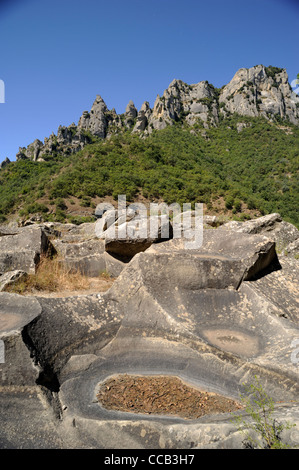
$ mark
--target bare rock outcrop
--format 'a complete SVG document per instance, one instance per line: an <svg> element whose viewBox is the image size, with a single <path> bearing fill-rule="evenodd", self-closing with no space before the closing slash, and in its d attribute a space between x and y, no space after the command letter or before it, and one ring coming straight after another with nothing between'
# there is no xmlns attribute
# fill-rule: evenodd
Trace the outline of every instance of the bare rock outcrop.
<svg viewBox="0 0 299 470"><path fill-rule="evenodd" d="M299 230L292 224L283 220L279 213L274 213L255 219L249 220L245 222L241 222L231 221L223 225L222 228L226 230L231 230L235 232L253 234L264 234L266 235L275 241L277 250L281 256L292 254L296 256L299 237Z"/></svg>
<svg viewBox="0 0 299 470"><path fill-rule="evenodd" d="M283 256L279 267L274 242L271 236L273 227L282 223L278 214L256 220L246 232L223 226L204 230L202 247L187 250L183 238L152 245L144 251L136 254L124 268L109 290L98 294L58 298L37 296L30 297L0 292L0 341L5 351L5 360L0 358L0 416L2 424L0 431L0 447L5 448L47 447L60 448L150 449L155 448L243 448L242 437L232 422L232 413L219 413L192 420L171 416L133 413L106 409L97 400L98 387L109 377L123 374L175 376L199 389L234 399L258 376L263 389L275 402L275 418L281 423L288 419L299 426L298 391L298 363L296 353L299 333L297 260ZM94 252L96 241L103 248L103 241L92 237L93 225L78 226L54 224L47 229L63 247L66 256L84 258L89 245ZM299 444L297 433L288 430L284 437L291 446ZM0 240L15 235L3 232ZM22 228L22 232L34 229L30 226ZM238 414L246 416L243 409Z"/></svg>
<svg viewBox="0 0 299 470"><path fill-rule="evenodd" d="M127 128L131 128L133 127L138 113L136 108L132 100L130 100L126 108L124 118L125 116L125 125Z"/></svg>
<svg viewBox="0 0 299 470"><path fill-rule="evenodd" d="M107 128L108 124L106 113L108 109L104 101L99 94L97 95L90 112L84 111L79 121L78 125L78 129L88 130L94 135L102 138L106 137Z"/></svg>
<svg viewBox="0 0 299 470"><path fill-rule="evenodd" d="M140 133L145 136L151 133L154 129L159 130L177 122L186 123L191 126L199 124L206 128L218 125L220 115L226 116L236 112L241 116L255 117L260 116L273 121L278 118L295 125L299 125L299 97L293 92L288 80L288 76L285 69L269 66L258 65L254 67L240 69L228 84L217 90L210 82L204 81L190 85L178 79L173 80L162 95L158 95L152 109L146 100L138 112L132 100L128 104L123 114L117 114L114 108L109 110L102 97L98 94L89 112L85 110L80 118L77 127L74 123L67 127L60 126L56 136L53 132L49 138L45 138L43 143L37 139L27 147L20 148L16 158L43 161L43 155L49 155L54 152L71 153L79 151L87 144L91 142L92 136L102 139L108 138L112 135L126 129L130 129L135 133ZM238 133L242 131L248 124L240 121L237 126Z"/></svg>
<svg viewBox="0 0 299 470"><path fill-rule="evenodd" d="M6 156L5 160L2 161L0 165L0 169L4 168L10 163L11 163L10 159L7 157Z"/></svg>
<svg viewBox="0 0 299 470"><path fill-rule="evenodd" d="M142 105L137 115L136 122L134 127L133 132L143 132L148 126L150 117L152 113L152 111L148 102L147 101L142 104Z"/></svg>
<svg viewBox="0 0 299 470"><path fill-rule="evenodd" d="M34 274L39 261L42 254L46 253L51 249L51 245L44 231L37 225L20 228L15 234L7 234L0 237L0 272L4 273L8 271L21 270L29 274Z"/></svg>
<svg viewBox="0 0 299 470"><path fill-rule="evenodd" d="M222 103L221 112L226 113L226 112L235 113L246 116L262 116L266 118L275 118L275 116L288 120L297 126L299 123L299 115L298 108L299 98L292 90L288 80L288 76L286 70L275 67L266 67L262 65L258 65L249 69L243 68L238 71L233 78L222 90L219 97L219 103Z"/></svg>
<svg viewBox="0 0 299 470"><path fill-rule="evenodd" d="M152 114L149 121L149 126L155 129L161 129L175 122L185 119L191 126L199 120L207 126L210 121L214 125L218 120L218 115L216 93L213 86L206 82L201 82L195 85L188 85L180 80L173 80L162 96L157 95Z"/></svg>

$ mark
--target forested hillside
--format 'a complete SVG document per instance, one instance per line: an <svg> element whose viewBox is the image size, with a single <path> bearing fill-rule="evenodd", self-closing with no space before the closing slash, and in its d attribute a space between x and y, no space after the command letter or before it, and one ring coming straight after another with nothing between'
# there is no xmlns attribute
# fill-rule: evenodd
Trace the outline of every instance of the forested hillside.
<svg viewBox="0 0 299 470"><path fill-rule="evenodd" d="M93 135L89 136L91 143L76 153L68 155L55 152L42 158L46 161L19 160L12 162L0 171L0 217L1 223L11 218L26 217L39 213L44 220L68 221L78 223L91 220L97 203L108 198L117 202L118 195L125 194L128 201L141 200L187 203L204 202L206 213L227 214L240 220L278 211L283 218L299 227L298 207L299 203L299 128L289 122L280 120L270 121L262 117L252 117L233 115L222 117L217 125L206 129L199 123L191 126L181 121L160 130L154 130L146 139L127 130L104 140Z"/></svg>

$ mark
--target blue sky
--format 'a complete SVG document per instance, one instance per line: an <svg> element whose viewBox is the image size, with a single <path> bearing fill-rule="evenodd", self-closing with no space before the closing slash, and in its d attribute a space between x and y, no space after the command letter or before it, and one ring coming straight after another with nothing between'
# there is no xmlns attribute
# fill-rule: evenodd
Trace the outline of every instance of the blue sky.
<svg viewBox="0 0 299 470"><path fill-rule="evenodd" d="M128 102L131 98L139 110L145 100L153 106L157 94L162 94L174 77L190 84L205 80L218 87L228 83L239 68L263 64L286 68L291 83L299 71L298 54L299 0L215 0L211 2L196 0L78 0L8 0L0 2L0 78L5 84L5 103L0 103L0 162L7 156L13 161L20 146L26 146L38 138L42 141L52 133L56 134L59 124L68 126L73 122L77 123L83 111L90 109L97 94L101 95L109 109L115 108L118 113L123 113Z"/></svg>

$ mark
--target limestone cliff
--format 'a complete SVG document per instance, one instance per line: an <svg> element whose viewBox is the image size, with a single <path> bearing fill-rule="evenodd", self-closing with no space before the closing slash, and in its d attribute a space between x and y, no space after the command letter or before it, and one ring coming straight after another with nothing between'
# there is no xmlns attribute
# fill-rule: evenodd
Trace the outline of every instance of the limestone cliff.
<svg viewBox="0 0 299 470"><path fill-rule="evenodd" d="M142 106L138 113L133 101L129 101L124 114L117 114L115 109L109 110L101 96L97 95L90 111L84 111L77 125L73 123L69 127L59 126L57 135L51 134L50 138L45 138L44 143L37 139L26 148L20 148L16 158L37 161L42 160L56 151L70 154L79 151L95 137L104 139L123 130L130 129L135 133L147 135L154 130L162 129L177 122L184 122L191 126L199 122L205 128L217 126L220 117L227 116L234 113L244 116L254 117L261 116L270 120L281 119L299 126L299 97L292 91L286 70L270 66L258 65L249 69L243 68L239 70L228 84L218 89L206 81L189 85L180 80L173 80L162 96L158 95L152 110L147 100Z"/></svg>
<svg viewBox="0 0 299 470"><path fill-rule="evenodd" d="M248 69L243 68L238 71L233 78L222 90L219 97L219 103L222 104L221 112L225 113L229 112L247 116L263 116L270 119L276 116L289 121L295 125L299 125L299 98L292 90L288 80L288 76L286 70L273 67L266 67L261 65Z"/></svg>

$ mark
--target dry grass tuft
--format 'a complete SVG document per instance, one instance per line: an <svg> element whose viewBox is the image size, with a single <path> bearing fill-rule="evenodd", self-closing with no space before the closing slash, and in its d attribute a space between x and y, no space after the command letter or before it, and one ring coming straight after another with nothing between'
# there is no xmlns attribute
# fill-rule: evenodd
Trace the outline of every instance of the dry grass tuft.
<svg viewBox="0 0 299 470"><path fill-rule="evenodd" d="M86 290L90 287L91 279L79 272L67 268L58 257L51 258L47 257L42 257L40 261L35 274L33 275L29 275L25 278L8 287L6 291L22 294L38 291L52 292L69 291L79 291Z"/></svg>

